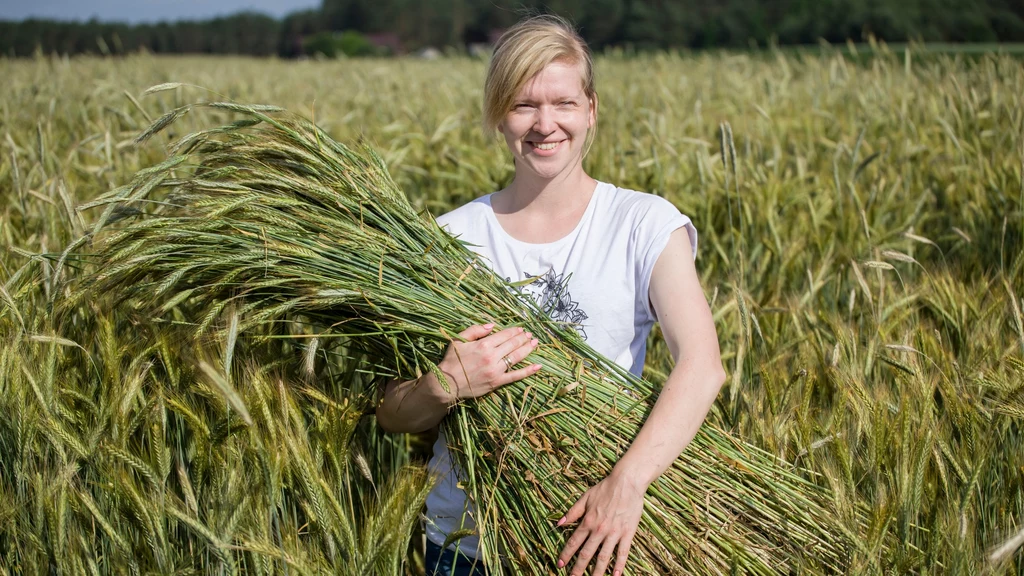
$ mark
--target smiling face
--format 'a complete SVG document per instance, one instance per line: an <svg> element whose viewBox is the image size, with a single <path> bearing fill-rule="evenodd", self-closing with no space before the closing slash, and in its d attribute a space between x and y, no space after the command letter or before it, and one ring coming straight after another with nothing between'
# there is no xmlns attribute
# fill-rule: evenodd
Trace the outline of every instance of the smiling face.
<svg viewBox="0 0 1024 576"><path fill-rule="evenodd" d="M546 66L526 83L516 96L513 105L498 127L515 159L516 175L550 180L560 176L567 176L576 170L581 170L587 134L596 121L596 102L588 98L584 89L580 66L556 60Z"/></svg>

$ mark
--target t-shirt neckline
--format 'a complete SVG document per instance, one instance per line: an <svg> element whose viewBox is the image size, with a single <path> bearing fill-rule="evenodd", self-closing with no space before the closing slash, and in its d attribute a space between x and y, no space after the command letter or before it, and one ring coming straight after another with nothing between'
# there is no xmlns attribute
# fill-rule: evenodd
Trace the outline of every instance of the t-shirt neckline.
<svg viewBox="0 0 1024 576"><path fill-rule="evenodd" d="M591 217L595 209L597 196L606 184L597 179L594 191L582 216L574 228L564 236L554 241L543 243L533 243L520 240L514 237L506 231L496 217L491 200L494 193L487 194L484 198L487 206L486 216L501 236L508 242L521 246L531 248L545 248L558 246L576 237L585 224Z"/></svg>

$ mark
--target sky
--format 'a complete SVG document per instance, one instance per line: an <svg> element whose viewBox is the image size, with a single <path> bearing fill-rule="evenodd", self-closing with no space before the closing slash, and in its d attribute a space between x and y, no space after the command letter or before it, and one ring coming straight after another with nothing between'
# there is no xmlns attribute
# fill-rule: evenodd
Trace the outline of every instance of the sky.
<svg viewBox="0 0 1024 576"><path fill-rule="evenodd" d="M260 12L278 18L294 11L319 7L322 0L22 0L0 0L0 20L20 21L31 17L49 19L86 21L93 17L103 21L114 21L134 23L190 19L204 19L248 10Z"/></svg>

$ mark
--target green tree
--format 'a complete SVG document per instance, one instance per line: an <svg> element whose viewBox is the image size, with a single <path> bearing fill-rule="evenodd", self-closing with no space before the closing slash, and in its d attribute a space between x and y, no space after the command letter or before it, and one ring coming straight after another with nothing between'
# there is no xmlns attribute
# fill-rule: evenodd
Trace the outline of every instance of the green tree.
<svg viewBox="0 0 1024 576"><path fill-rule="evenodd" d="M652 2L645 0L628 0L627 6L624 18L622 40L641 49L659 48L662 44L662 37L660 23L661 15Z"/></svg>
<svg viewBox="0 0 1024 576"><path fill-rule="evenodd" d="M585 9L577 22L582 35L593 48L597 49L620 40L620 32L626 8L624 0L592 0L585 5Z"/></svg>
<svg viewBox="0 0 1024 576"><path fill-rule="evenodd" d="M283 20L280 26L277 52L281 57L295 57L303 54L303 39L325 30L326 26L320 10L306 10L289 14Z"/></svg>

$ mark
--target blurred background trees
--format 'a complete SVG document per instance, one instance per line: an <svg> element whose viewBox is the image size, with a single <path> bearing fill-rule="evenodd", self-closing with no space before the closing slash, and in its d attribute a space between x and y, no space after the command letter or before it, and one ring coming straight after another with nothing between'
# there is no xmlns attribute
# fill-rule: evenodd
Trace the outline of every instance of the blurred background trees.
<svg viewBox="0 0 1024 576"><path fill-rule="evenodd" d="M771 2L752 0L528 0L507 6L488 0L324 0L320 8L292 13L280 20L250 11L204 21L183 21L133 25L92 20L85 22L34 20L0 22L0 55L29 56L38 52L65 54L123 54L143 50L155 53L242 54L291 58L307 55L359 55L413 52L428 47L461 49L493 41L498 33L526 13L551 12L566 16L578 24L583 35L597 51L610 46L630 46L639 49L746 47L774 42L783 45L857 41L873 36L888 42L906 41L991 43L996 42L1024 42L1024 2L1014 0L778 0Z"/></svg>

